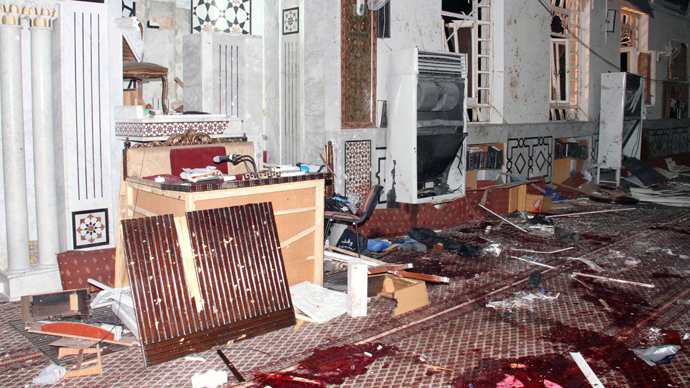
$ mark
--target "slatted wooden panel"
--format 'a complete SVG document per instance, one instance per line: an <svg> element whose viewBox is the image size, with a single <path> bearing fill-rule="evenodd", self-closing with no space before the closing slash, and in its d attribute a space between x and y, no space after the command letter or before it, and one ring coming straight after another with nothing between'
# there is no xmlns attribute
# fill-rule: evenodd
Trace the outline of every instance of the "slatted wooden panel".
<svg viewBox="0 0 690 388"><path fill-rule="evenodd" d="M192 247L194 271L198 280L200 301L193 300L186 277L178 233L171 215L126 220L122 222L127 265L136 305L137 316L146 365L153 365L208 349L244 335L248 337L293 325L295 320L277 235L273 212L270 203L263 203L187 213L187 224ZM203 308L197 310L197 301Z"/></svg>

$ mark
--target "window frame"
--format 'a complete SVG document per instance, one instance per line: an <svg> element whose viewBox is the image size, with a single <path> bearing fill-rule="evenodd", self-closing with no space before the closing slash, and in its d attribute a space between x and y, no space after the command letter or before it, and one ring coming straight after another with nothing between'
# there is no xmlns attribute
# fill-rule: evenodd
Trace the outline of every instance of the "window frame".
<svg viewBox="0 0 690 388"><path fill-rule="evenodd" d="M560 107L570 107L570 81L569 76L570 72L569 57L569 48L570 40L566 37L557 36L553 34L550 39L550 103L552 106L556 105ZM564 93L565 95L564 100L557 99L553 100L554 92L558 96L562 95L563 91L561 90L559 74L557 72L556 66L558 62L558 58L556 57L555 46L557 45L563 45L564 63L565 69L563 73L565 89Z"/></svg>

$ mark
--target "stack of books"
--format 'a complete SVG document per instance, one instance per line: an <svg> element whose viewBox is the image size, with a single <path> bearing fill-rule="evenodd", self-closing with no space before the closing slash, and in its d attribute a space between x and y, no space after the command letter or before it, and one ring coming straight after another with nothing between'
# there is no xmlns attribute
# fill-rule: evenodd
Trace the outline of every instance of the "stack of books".
<svg viewBox="0 0 690 388"><path fill-rule="evenodd" d="M470 146L467 151L468 170L477 169L501 169L503 160L503 151L499 148L491 145L480 147Z"/></svg>
<svg viewBox="0 0 690 388"><path fill-rule="evenodd" d="M554 158L558 159L567 158L584 159L588 159L588 147L585 143L584 145L576 141L563 141L558 138L555 142Z"/></svg>

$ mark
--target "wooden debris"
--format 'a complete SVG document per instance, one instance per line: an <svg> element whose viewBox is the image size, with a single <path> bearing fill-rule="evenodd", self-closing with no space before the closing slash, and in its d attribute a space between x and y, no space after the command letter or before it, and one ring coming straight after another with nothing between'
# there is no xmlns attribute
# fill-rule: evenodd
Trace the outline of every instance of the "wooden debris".
<svg viewBox="0 0 690 388"><path fill-rule="evenodd" d="M574 249L574 247L569 247L565 248L552 251L537 251L529 249L508 248L508 250L532 253L547 254L552 254Z"/></svg>
<svg viewBox="0 0 690 388"><path fill-rule="evenodd" d="M100 345L97 344L95 349L70 349L73 350L77 350L77 358L76 370L68 372L65 374L64 378L67 378L83 376L98 374L102 374L102 365L101 360ZM83 363L83 354L91 354L96 353L97 359L94 361L98 364L96 366L88 368L81 368L88 363ZM89 364L94 362L88 362ZM68 349L66 348L60 348L63 349Z"/></svg>
<svg viewBox="0 0 690 388"><path fill-rule="evenodd" d="M453 369L445 368L428 364L423 364L423 366L431 369L435 369L449 371L453 372Z"/></svg>
<svg viewBox="0 0 690 388"><path fill-rule="evenodd" d="M596 279L609 281L638 286L650 288L655 288L655 285L651 284L635 282L631 281L613 278L594 275L580 273L578 272L574 272L573 275L580 276L588 277Z"/></svg>
<svg viewBox="0 0 690 388"><path fill-rule="evenodd" d="M511 256L511 258L522 261L527 262L531 264L540 266L545 267L551 269L557 269L558 267L551 266L546 264L542 263L536 261L521 257Z"/></svg>
<svg viewBox="0 0 690 388"><path fill-rule="evenodd" d="M91 325L73 322L37 322L26 330L30 332L34 333L65 337L99 341L132 347L139 344L137 340L132 336L122 336L119 340L115 340L115 335L107 330Z"/></svg>
<svg viewBox="0 0 690 388"><path fill-rule="evenodd" d="M571 352L570 354L582 372L593 388L604 388L604 386L598 378L594 373L582 355L578 352Z"/></svg>
<svg viewBox="0 0 690 388"><path fill-rule="evenodd" d="M388 271L392 274L398 276L415 279L433 282L440 283L449 283L450 281L448 277L446 277L431 275L415 273L403 271Z"/></svg>
<svg viewBox="0 0 690 388"><path fill-rule="evenodd" d="M529 233L528 231L507 220L507 219L499 215L491 210L480 204L477 205L479 206L490 213L494 215L503 221L518 229L522 231L522 232Z"/></svg>
<svg viewBox="0 0 690 388"><path fill-rule="evenodd" d="M375 275L369 277L369 285L368 296L382 296L397 301L397 306L394 310L393 315L394 317L424 306L429 304L428 296L425 282L420 280L410 279L394 276L391 274Z"/></svg>
<svg viewBox="0 0 690 388"><path fill-rule="evenodd" d="M298 331L301 327L305 321L300 319L298 319L296 325L295 325L293 330L296 331Z"/></svg>
<svg viewBox="0 0 690 388"><path fill-rule="evenodd" d="M613 309L609 306L605 300L601 299L599 299L599 302L603 305L605 310L609 311L613 311Z"/></svg>
<svg viewBox="0 0 690 388"><path fill-rule="evenodd" d="M83 315L91 315L91 307L89 303L90 296L88 288L62 291L47 293L22 296L21 301L21 313L22 321L27 324L32 324L37 321L41 320Z"/></svg>
<svg viewBox="0 0 690 388"><path fill-rule="evenodd" d="M576 278L574 276L570 278L579 283L585 287L590 290L593 290L593 288L589 285Z"/></svg>
<svg viewBox="0 0 690 388"><path fill-rule="evenodd" d="M323 387L327 385L321 381L308 379L300 377L292 376L277 374L269 374L258 372L251 372L254 376L287 381L296 382L308 384Z"/></svg>
<svg viewBox="0 0 690 388"><path fill-rule="evenodd" d="M598 272L604 272L604 269L592 261L586 258L582 257L566 257L566 259L577 260L582 262L588 266L590 268Z"/></svg>
<svg viewBox="0 0 690 388"><path fill-rule="evenodd" d="M383 273L391 271L395 271L409 269L413 268L413 264L411 263L407 263L405 264L397 265L393 265L374 267L368 269L368 273L371 274L376 274Z"/></svg>

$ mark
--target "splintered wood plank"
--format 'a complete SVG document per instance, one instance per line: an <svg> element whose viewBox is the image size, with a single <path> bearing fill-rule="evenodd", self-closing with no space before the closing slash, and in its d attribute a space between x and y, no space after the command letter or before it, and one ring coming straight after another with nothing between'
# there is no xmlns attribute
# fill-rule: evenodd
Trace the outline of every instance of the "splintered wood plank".
<svg viewBox="0 0 690 388"><path fill-rule="evenodd" d="M138 344L134 337L126 336L121 337L120 340L115 340L114 334L104 329L94 326L86 324L71 322L56 322L52 323L38 322L26 330L32 333L44 334L65 337L99 341L127 346L132 346Z"/></svg>
<svg viewBox="0 0 690 388"><path fill-rule="evenodd" d="M415 279L433 282L440 283L449 283L450 281L448 277L444 277L440 276L430 275L415 273L403 271L389 271L389 273L399 276L407 278Z"/></svg>

